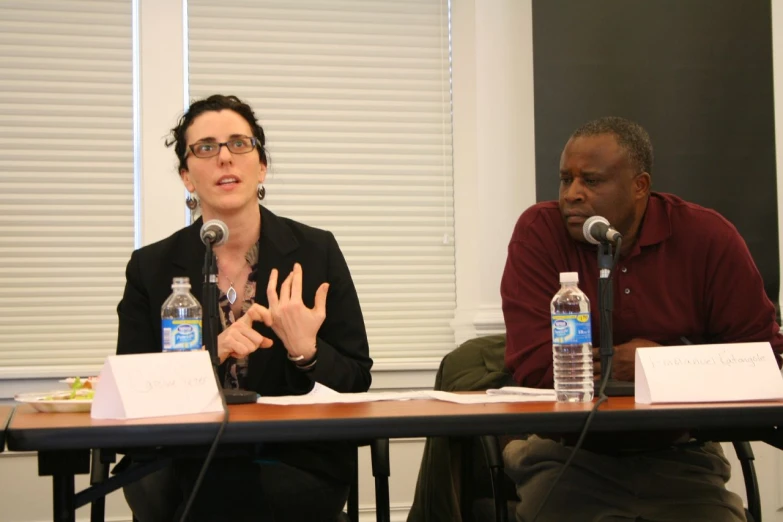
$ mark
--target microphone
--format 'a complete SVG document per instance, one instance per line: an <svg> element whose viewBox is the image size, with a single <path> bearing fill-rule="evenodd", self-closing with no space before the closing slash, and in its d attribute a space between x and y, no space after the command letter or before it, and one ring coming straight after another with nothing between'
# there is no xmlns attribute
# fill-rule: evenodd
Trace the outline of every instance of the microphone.
<svg viewBox="0 0 783 522"><path fill-rule="evenodd" d="M220 324L218 304L218 273L217 260L214 254L213 248L226 242L229 236L228 226L222 220L212 219L203 224L200 231L200 238L206 246L203 271L204 281L202 295L204 316L202 321L204 343L212 361L215 376L225 404L242 404L255 403L257 398L256 391L236 389L223 389L218 379L217 368L219 366L217 337L220 331ZM199 489L194 487L193 491Z"/></svg>
<svg viewBox="0 0 783 522"><path fill-rule="evenodd" d="M225 243L229 236L229 231L226 224L220 220L216 219L212 219L203 224L200 231L200 237L203 243L208 246L211 245L214 247L219 246Z"/></svg>
<svg viewBox="0 0 783 522"><path fill-rule="evenodd" d="M622 235L610 225L607 219L601 216L591 216L583 223L583 235L586 241L593 244L610 243L615 244Z"/></svg>

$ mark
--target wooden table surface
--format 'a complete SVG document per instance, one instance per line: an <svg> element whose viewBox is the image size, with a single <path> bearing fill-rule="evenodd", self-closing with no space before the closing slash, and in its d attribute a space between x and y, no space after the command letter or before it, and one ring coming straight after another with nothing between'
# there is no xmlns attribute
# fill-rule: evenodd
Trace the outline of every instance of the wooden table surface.
<svg viewBox="0 0 783 522"><path fill-rule="evenodd" d="M382 437L460 436L543 432L574 433L581 431L592 404L565 404L550 402L503 403L466 405L432 400L412 400L357 403L280 406L258 404L230 406L230 421L223 436L223 442L297 441L306 440L366 439ZM16 408L6 434L9 450L45 450L168 445L198 445L211 443L223 416L219 413L125 420L94 420L86 413L38 413L27 404ZM637 405L631 397L613 397L601 406L590 427L591 432L683 429L696 430L761 430L765 433L783 425L783 401L663 405Z"/></svg>

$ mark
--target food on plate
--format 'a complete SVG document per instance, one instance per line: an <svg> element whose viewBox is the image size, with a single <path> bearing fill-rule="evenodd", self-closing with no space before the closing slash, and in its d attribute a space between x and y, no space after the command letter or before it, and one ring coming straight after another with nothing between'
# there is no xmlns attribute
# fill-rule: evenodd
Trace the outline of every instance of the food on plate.
<svg viewBox="0 0 783 522"><path fill-rule="evenodd" d="M60 382L72 385L78 380L81 381L81 387L86 389L95 388L98 382L99 378L98 376L94 376L83 379L79 377L70 377L62 380L58 382Z"/></svg>
<svg viewBox="0 0 783 522"><path fill-rule="evenodd" d="M70 384L70 390L59 392L53 392L52 394L44 396L41 400L49 401L54 400L92 400L94 396L94 385L97 381L97 378L88 378L83 380L79 377L64 380Z"/></svg>

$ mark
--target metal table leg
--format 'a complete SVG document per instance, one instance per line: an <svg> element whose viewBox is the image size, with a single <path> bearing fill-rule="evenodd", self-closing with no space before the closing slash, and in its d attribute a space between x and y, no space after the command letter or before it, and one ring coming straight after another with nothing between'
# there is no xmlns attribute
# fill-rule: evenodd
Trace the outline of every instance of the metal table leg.
<svg viewBox="0 0 783 522"><path fill-rule="evenodd" d="M75 522L75 512L74 497L75 493L74 480L74 473L58 473L53 476L53 518L54 522Z"/></svg>
<svg viewBox="0 0 783 522"><path fill-rule="evenodd" d="M58 522L75 522L75 489L74 478L75 474L81 474L89 472L90 462L90 452L86 450L70 451L39 451L38 456L38 476L52 476L53 490L53 521Z"/></svg>

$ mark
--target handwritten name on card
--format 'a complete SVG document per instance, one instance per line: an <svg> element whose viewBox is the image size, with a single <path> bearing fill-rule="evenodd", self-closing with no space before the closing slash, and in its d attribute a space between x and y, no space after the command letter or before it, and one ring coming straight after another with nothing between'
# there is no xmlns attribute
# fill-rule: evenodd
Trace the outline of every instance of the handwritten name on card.
<svg viewBox="0 0 783 522"><path fill-rule="evenodd" d="M658 356L662 354L649 354L649 361L653 369L662 369L680 367L689 367L716 366L721 365L730 367L743 365L751 367L756 367L756 365L763 364L774 357L773 353L765 354L756 352L748 355L738 355L733 353L729 353L724 347L716 355L710 356Z"/></svg>
<svg viewBox="0 0 783 522"><path fill-rule="evenodd" d="M113 356L108 356L102 369L91 412L92 418L115 419L125 419L223 411L222 404L209 357L206 351L193 351Z"/></svg>
<svg viewBox="0 0 783 522"><path fill-rule="evenodd" d="M130 385L133 392L141 394L165 392L163 393L175 392L180 389L210 386L215 383L214 377L208 376L196 376L176 375L150 378L140 375L133 375L130 380Z"/></svg>
<svg viewBox="0 0 783 522"><path fill-rule="evenodd" d="M720 402L752 400L769 400L783 398L783 380L775 356L769 343L741 343L735 344L695 345L642 348L636 350L635 389L636 403L655 403Z"/></svg>

